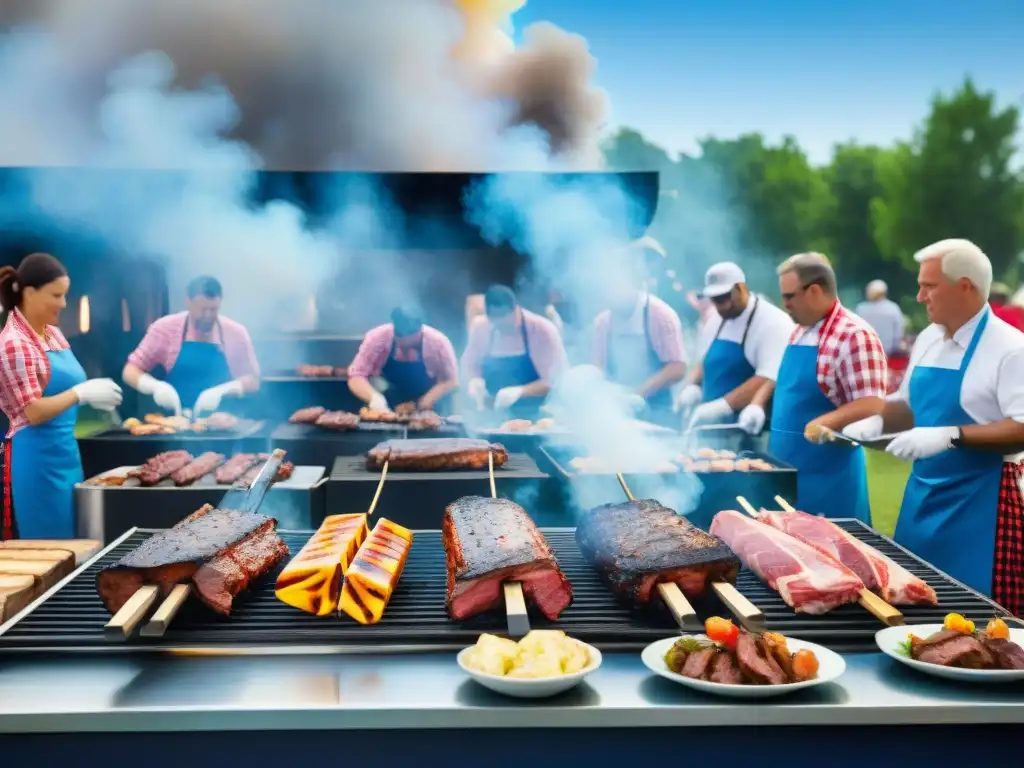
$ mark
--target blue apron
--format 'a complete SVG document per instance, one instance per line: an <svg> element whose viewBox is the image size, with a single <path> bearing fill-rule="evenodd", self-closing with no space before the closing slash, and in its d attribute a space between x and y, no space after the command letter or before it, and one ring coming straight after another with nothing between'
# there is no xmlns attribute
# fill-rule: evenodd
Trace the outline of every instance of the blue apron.
<svg viewBox="0 0 1024 768"><path fill-rule="evenodd" d="M643 309L643 334L616 333L609 318L609 338L606 359L608 378L632 390L647 381L664 367L651 341L649 329L649 294L646 294ZM678 426L678 416L673 413L673 401L670 387L663 387L647 395L645 412L637 415L643 419L668 426Z"/></svg>
<svg viewBox="0 0 1024 768"><path fill-rule="evenodd" d="M388 382L387 392L389 403L392 407L405 403L416 403L437 383L428 373L423 356L423 344L421 336L417 359L413 361L400 361L395 358L397 343L393 340L389 356L381 371L381 377ZM449 412L451 396L447 395L436 403L433 410L441 415Z"/></svg>
<svg viewBox="0 0 1024 768"><path fill-rule="evenodd" d="M721 323L716 334L703 359L703 402L708 402L722 398L753 377L756 372L745 356L745 345L751 325L759 305L759 298L755 296L754 303L740 343L718 338L726 322Z"/></svg>
<svg viewBox="0 0 1024 768"><path fill-rule="evenodd" d="M77 404L48 422L21 428L10 440L11 492L18 536L25 539L71 539L76 535L73 488L83 480L83 471L75 432L78 410ZM52 397L86 381L86 374L72 351L46 351L52 372L42 397Z"/></svg>
<svg viewBox="0 0 1024 768"><path fill-rule="evenodd" d="M496 329L492 329L489 341L488 353L484 358L481 365L481 371L488 392L495 396L499 390L508 387L528 385L539 380L540 376L532 362L529 352L529 341L524 317L520 328L525 352L520 355L498 357L490 355L489 351ZM540 407L545 402L545 397L523 397L507 410L512 418L523 419L536 419L540 413Z"/></svg>
<svg viewBox="0 0 1024 768"><path fill-rule="evenodd" d="M174 387L178 394L183 409L192 409L201 394L208 389L231 381L232 377L226 356L220 344L202 341L186 341L190 321L186 319L182 333L182 342L180 351L171 371L167 373L165 380ZM235 410L226 404L226 397L218 411ZM223 334L218 321L217 328L217 335L223 343Z"/></svg>
<svg viewBox="0 0 1024 768"><path fill-rule="evenodd" d="M800 509L812 514L835 518L856 518L870 525L870 514L864 448L844 445L811 443L803 436L807 423L836 409L834 405L822 392L817 379L818 346L802 346L792 343L787 347L780 367L774 395L773 418L768 453L797 468L797 504Z"/></svg>
<svg viewBox="0 0 1024 768"><path fill-rule="evenodd" d="M930 458L915 460L906 486L895 535L896 541L954 578L987 595L991 595L998 506L1003 462L1003 456L968 448L948 450ZM969 425L977 423L963 410L960 401L963 379L991 314L987 310L980 320L958 370L918 365L913 370L909 387L909 401L916 427L945 427Z"/></svg>

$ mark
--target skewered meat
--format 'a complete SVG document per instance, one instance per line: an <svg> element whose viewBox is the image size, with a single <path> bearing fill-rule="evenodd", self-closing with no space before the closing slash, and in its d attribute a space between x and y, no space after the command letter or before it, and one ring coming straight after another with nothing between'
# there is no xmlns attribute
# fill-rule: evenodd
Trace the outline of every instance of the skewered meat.
<svg viewBox="0 0 1024 768"><path fill-rule="evenodd" d="M758 516L758 520L790 535L839 561L855 573L864 583L867 588L877 593L887 602L894 605L926 604L935 605L939 602L935 591L919 578L915 576L890 558L854 537L826 518L813 516L800 511L790 512L762 511Z"/></svg>
<svg viewBox="0 0 1024 768"><path fill-rule="evenodd" d="M380 470L387 461L391 470L439 471L488 469L488 454L493 454L493 464L496 469L508 462L508 453L502 445L481 440L464 438L389 440L379 444L367 453L367 469Z"/></svg>
<svg viewBox="0 0 1024 768"><path fill-rule="evenodd" d="M128 473L128 477L138 479L143 486L154 486L192 461L192 457L187 451L179 450L161 453L151 458L143 465Z"/></svg>
<svg viewBox="0 0 1024 768"><path fill-rule="evenodd" d="M317 531L300 551L285 567L277 579L275 593L278 599L303 611L319 616L325 616L337 611L341 592L342 581L356 553L368 534L367 514L343 514L326 517Z"/></svg>
<svg viewBox="0 0 1024 768"><path fill-rule="evenodd" d="M320 416L326 412L325 408L318 406L298 410L289 417L289 422L297 424L314 424Z"/></svg>
<svg viewBox="0 0 1024 768"><path fill-rule="evenodd" d="M259 475L263 468L263 463L270 457L266 454L260 454L258 463L247 471L235 484L236 486L247 487L252 485ZM277 472L272 481L274 483L283 482L290 478L294 471L294 465L289 462L282 462L279 466Z"/></svg>
<svg viewBox="0 0 1024 768"><path fill-rule="evenodd" d="M412 546L413 532L387 519L380 518L359 549L345 576L338 608L361 624L374 624L379 622L397 586Z"/></svg>
<svg viewBox="0 0 1024 768"><path fill-rule="evenodd" d="M657 583L675 583L688 596L695 597L704 593L711 582L736 582L740 561L725 544L691 524L672 510L653 500L637 500L601 506L587 512L578 523L575 540L583 556L617 595L632 605L644 605L650 602Z"/></svg>
<svg viewBox="0 0 1024 768"><path fill-rule="evenodd" d="M224 463L226 456L215 452L206 452L170 475L172 481L179 487L192 484L215 470Z"/></svg>
<svg viewBox="0 0 1024 768"><path fill-rule="evenodd" d="M502 583L521 582L525 598L532 603L550 620L555 620L572 602L572 587L559 566L547 541L522 507L509 500L470 496L461 498L448 505L442 518L442 538L445 550L447 573L447 591L446 606L450 617L455 620L463 620L503 605Z"/></svg>
<svg viewBox="0 0 1024 768"><path fill-rule="evenodd" d="M341 411L328 411L319 416L314 423L317 427L338 431L350 431L358 428L359 422L359 418L354 414Z"/></svg>
<svg viewBox="0 0 1024 768"><path fill-rule="evenodd" d="M103 569L97 576L97 590L107 609L114 615L143 585L155 585L165 597L175 585L192 581L200 598L213 609L223 613L229 612L234 597L247 587L251 580L268 572L288 554L287 546L276 533L274 519L258 514L210 508L208 504L172 528L155 534L114 564Z"/></svg>
<svg viewBox="0 0 1024 768"><path fill-rule="evenodd" d="M237 481L254 465L261 460L259 455L255 454L237 454L220 467L217 470L215 478L218 484L233 484ZM262 461L267 460L264 457Z"/></svg>
<svg viewBox="0 0 1024 768"><path fill-rule="evenodd" d="M865 584L854 572L837 561L789 535L735 511L728 510L717 513L709 531L727 543L745 565L779 593L783 600L798 613L823 614L841 605L857 601Z"/></svg>

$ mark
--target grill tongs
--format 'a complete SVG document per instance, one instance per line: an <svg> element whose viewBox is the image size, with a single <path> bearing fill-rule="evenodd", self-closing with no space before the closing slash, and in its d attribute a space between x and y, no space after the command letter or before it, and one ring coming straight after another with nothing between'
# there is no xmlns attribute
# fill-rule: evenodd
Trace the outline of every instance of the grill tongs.
<svg viewBox="0 0 1024 768"><path fill-rule="evenodd" d="M255 480L247 487L235 487L228 491L217 506L221 509L230 509L253 514L258 510L285 457L285 451L278 449L273 451ZM109 640L123 641L129 638L139 624L149 613L159 596L159 588L154 585L147 585L138 589L135 593L104 627L104 637ZM170 592L140 631L142 637L159 637L163 636L174 617L191 594L192 584L183 583L175 586Z"/></svg>

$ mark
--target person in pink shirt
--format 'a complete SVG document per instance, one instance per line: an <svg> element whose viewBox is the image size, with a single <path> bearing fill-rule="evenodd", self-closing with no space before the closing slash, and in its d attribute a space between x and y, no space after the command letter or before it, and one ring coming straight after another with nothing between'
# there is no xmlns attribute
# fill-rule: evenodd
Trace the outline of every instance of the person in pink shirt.
<svg viewBox="0 0 1024 768"><path fill-rule="evenodd" d="M192 279L187 288L187 311L160 318L151 325L141 343L129 357L122 374L124 382L143 394L151 396L159 408L179 414L183 407L192 408L194 416L219 410L225 397L240 398L259 389L259 368L251 339L244 326L220 314L223 293L221 284L214 277L203 276Z"/></svg>
<svg viewBox="0 0 1024 768"><path fill-rule="evenodd" d="M372 329L366 333L355 358L348 369L348 386L352 393L374 410L391 411L391 405L414 404L418 410L433 410L443 414L450 410L450 396L459 387L457 358L452 343L441 331L424 324L418 311L410 307L398 307L391 312L391 322ZM386 396L374 388L368 380L372 377L380 377L387 382Z"/></svg>
<svg viewBox="0 0 1024 768"><path fill-rule="evenodd" d="M467 393L481 412L491 402L495 411L503 411L515 418L536 418L553 381L566 366L567 358L562 339L555 325L548 319L524 309L518 303L515 293L507 286L495 285L485 293L485 316L476 318L470 330L469 339L461 361L463 376L468 380Z"/></svg>

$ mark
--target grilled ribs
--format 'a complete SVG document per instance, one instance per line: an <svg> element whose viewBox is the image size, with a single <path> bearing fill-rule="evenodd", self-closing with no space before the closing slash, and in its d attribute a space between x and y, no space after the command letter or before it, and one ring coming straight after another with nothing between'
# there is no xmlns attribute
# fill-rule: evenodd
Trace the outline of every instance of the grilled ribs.
<svg viewBox="0 0 1024 768"><path fill-rule="evenodd" d="M143 465L128 473L128 478L137 478L142 486L154 486L191 462L193 457L186 451L180 450L161 453L151 458Z"/></svg>
<svg viewBox="0 0 1024 768"><path fill-rule="evenodd" d="M289 423L302 424L313 424L326 412L325 408L318 406L300 409L293 413L289 418Z"/></svg>
<svg viewBox="0 0 1024 768"><path fill-rule="evenodd" d="M220 467L217 470L215 478L217 483L230 485L236 483L251 468L260 461L265 461L265 457L261 460L260 455L254 454L237 454Z"/></svg>
<svg viewBox="0 0 1024 768"><path fill-rule="evenodd" d="M367 469L380 470L386 462L391 470L436 471L471 470L488 469L488 454L493 454L493 464L496 469L508 462L508 453L502 445L483 440L463 438L443 438L439 439L400 439L383 441L367 453Z"/></svg>
<svg viewBox="0 0 1024 768"><path fill-rule="evenodd" d="M110 614L116 614L139 588L146 585L156 585L164 597L178 584L192 582L200 599L214 610L224 614L230 611L233 599L254 579L267 573L287 556L288 548L276 533L274 520L263 515L218 509L206 505L170 529L156 533L113 565L104 568L97 576L97 590Z"/></svg>
<svg viewBox="0 0 1024 768"><path fill-rule="evenodd" d="M525 598L536 606L548 619L555 620L572 602L572 587L560 568L548 543L522 507L509 500L471 496L461 498L448 505L442 518L442 539L446 555L447 581L446 609L453 620L463 620L503 605L503 582L521 582Z"/></svg>
<svg viewBox="0 0 1024 768"><path fill-rule="evenodd" d="M357 429L359 424L359 417L354 414L343 411L329 411L320 415L314 423L319 427L339 431L349 431Z"/></svg>
<svg viewBox="0 0 1024 768"><path fill-rule="evenodd" d="M650 603L657 583L676 583L686 596L696 597L704 593L712 582L735 582L740 566L740 560L723 542L694 526L678 514L654 500L647 499L601 506L591 510L582 517L576 530L576 542L583 556L618 596L631 605L640 606Z"/></svg>
<svg viewBox="0 0 1024 768"><path fill-rule="evenodd" d="M225 461L225 455L214 452L206 452L201 455L185 466L171 474L171 478L176 486L186 486L194 483L215 470Z"/></svg>

